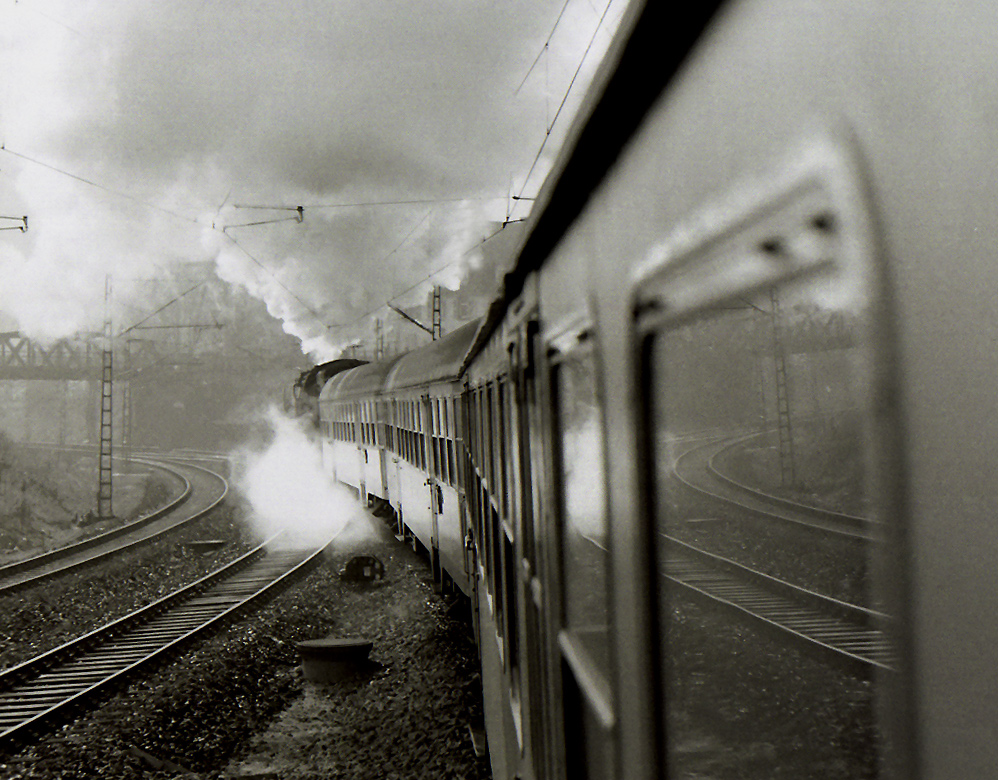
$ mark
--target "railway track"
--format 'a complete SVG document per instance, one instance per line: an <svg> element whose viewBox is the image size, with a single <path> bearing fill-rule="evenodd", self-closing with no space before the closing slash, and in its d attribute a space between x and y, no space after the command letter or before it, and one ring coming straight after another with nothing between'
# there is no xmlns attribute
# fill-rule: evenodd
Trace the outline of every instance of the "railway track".
<svg viewBox="0 0 998 780"><path fill-rule="evenodd" d="M674 584L700 596L746 615L836 661L843 662L856 672L867 673L874 669L892 670L894 660L889 639L881 628L889 619L885 614L847 603L801 588L717 555L699 549L671 536L661 534L666 541L666 562L664 576Z"/></svg>
<svg viewBox="0 0 998 780"><path fill-rule="evenodd" d="M0 567L0 596L35 585L49 578L83 568L151 541L174 529L198 519L220 504L228 494L228 482L223 476L210 469L191 463L175 460L136 458L137 462L166 471L181 481L183 487L179 494L166 506L110 531L40 555Z"/></svg>
<svg viewBox="0 0 998 780"><path fill-rule="evenodd" d="M216 572L110 624L0 673L0 749L9 750L73 712L90 705L105 691L176 650L201 633L217 627L276 590L317 560L323 548L286 550L275 547L272 539Z"/></svg>
<svg viewBox="0 0 998 780"><path fill-rule="evenodd" d="M872 541L879 538L876 523L865 518L802 504L769 494L737 481L719 471L715 463L720 453L747 437L737 439L721 438L694 447L682 453L675 462L673 473L677 480L690 489L715 499L751 512L828 534L847 538Z"/></svg>

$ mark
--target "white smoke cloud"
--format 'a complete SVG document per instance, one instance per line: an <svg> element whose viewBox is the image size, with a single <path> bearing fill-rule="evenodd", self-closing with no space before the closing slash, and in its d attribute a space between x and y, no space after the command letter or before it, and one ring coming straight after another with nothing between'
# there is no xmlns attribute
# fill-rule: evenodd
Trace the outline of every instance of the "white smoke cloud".
<svg viewBox="0 0 998 780"><path fill-rule="evenodd" d="M473 249L486 223L506 217L510 190L533 195L556 152L558 141L609 38L601 33L529 183L523 181L602 13L583 0L570 2L548 48L524 82L562 7L560 0L512 0L508 3L368 0L232 3L52 0L13 4L6 0L0 27L0 151L0 213L30 214L29 233L0 233L0 308L14 315L28 334L47 338L100 327L104 275L112 272L119 304L142 308L142 292L127 280L162 273L172 262L215 260L221 277L259 297L316 358L324 358L371 329L365 314L439 269L432 281L454 288L478 258ZM237 208L246 205L298 206L305 205L305 220L242 228L230 226L290 216L288 212ZM334 209L338 204L397 203Z"/></svg>
<svg viewBox="0 0 998 780"><path fill-rule="evenodd" d="M232 455L234 483L251 508L249 520L256 533L262 538L268 538L279 532L285 532L280 544L289 547L302 547L324 544L333 539L354 541L368 523L355 493L333 481L322 465L318 447L295 421L284 416L272 406L264 415L273 432L273 439L266 448L254 450L244 449ZM345 530L352 524L354 528L349 533Z"/></svg>

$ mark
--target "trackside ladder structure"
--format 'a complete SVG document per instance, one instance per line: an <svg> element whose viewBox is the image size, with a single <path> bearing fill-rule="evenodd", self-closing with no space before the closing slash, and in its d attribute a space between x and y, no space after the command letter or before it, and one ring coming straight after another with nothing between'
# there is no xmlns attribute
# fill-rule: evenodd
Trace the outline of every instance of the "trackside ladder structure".
<svg viewBox="0 0 998 780"><path fill-rule="evenodd" d="M794 444L785 351L783 340L782 325L778 292L775 286L770 292L776 387L779 447L779 459L781 483L785 488L795 483L795 469Z"/></svg>
<svg viewBox="0 0 998 780"><path fill-rule="evenodd" d="M385 354L385 342L383 321L380 317L375 320L375 361L380 362L384 360Z"/></svg>
<svg viewBox="0 0 998 780"><path fill-rule="evenodd" d="M101 402L100 425L100 445L98 471L97 514L100 519L109 519L113 517L112 427L113 413L113 367L112 326L110 314L111 279L108 275L105 286L105 316L102 351Z"/></svg>
<svg viewBox="0 0 998 780"><path fill-rule="evenodd" d="M435 285L432 291L432 323L431 336L433 341L440 340L442 333L441 310L441 286Z"/></svg>

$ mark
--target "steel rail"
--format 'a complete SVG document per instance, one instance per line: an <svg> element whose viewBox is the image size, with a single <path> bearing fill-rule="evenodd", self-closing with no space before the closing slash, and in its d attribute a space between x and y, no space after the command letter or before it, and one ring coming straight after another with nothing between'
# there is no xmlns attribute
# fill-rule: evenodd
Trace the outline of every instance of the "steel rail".
<svg viewBox="0 0 998 780"><path fill-rule="evenodd" d="M884 629L890 621L889 615L834 599L778 579L723 557L707 552L666 534L661 534L666 543L664 576L675 584L759 621L849 665L863 674L873 669L892 670L895 660L890 640Z"/></svg>
<svg viewBox="0 0 998 780"><path fill-rule="evenodd" d="M10 749L50 725L69 710L89 706L97 696L154 661L178 649L198 635L235 616L316 562L325 546L293 550L273 548L273 538L224 567L198 581L105 626L0 673L0 749Z"/></svg>
<svg viewBox="0 0 998 780"><path fill-rule="evenodd" d="M229 491L228 481L218 473L191 463L180 462L175 464L208 475L221 483L220 492L203 507L154 532L129 542L115 543L122 537L142 530L187 504L194 493L193 486L190 480L166 462L142 459L138 462L168 471L183 481L184 489L181 495L166 505L132 522L79 542L33 557L0 568L0 596L38 584L47 579L92 565L109 557L123 553L155 540L181 526L199 519L223 502ZM55 567L30 576L13 579L28 572L35 571L50 566ZM94 549L105 545L112 545L103 550ZM85 556L73 562L69 560L81 555ZM93 555L84 555L90 550L94 550ZM65 565L59 565L59 561L66 561Z"/></svg>
<svg viewBox="0 0 998 780"><path fill-rule="evenodd" d="M811 515L818 519L841 524L847 527L864 528L875 522L867 517L832 510L796 501L767 492L747 484L721 471L716 464L717 459L728 450L752 438L759 438L765 434L756 433L729 441L708 457L707 471L721 481L746 493L770 503L807 515Z"/></svg>
<svg viewBox="0 0 998 780"><path fill-rule="evenodd" d="M730 440L713 440L683 452L675 461L672 472L677 481L691 490L747 511L828 534L854 539L874 541L879 538L875 523L865 519L794 502L743 486L721 476L721 482L735 489L733 493L720 492L718 487L707 485L695 478L698 471L715 478L719 477L711 470L711 461L716 452L711 454L703 468L689 468L690 462L702 457L708 448L730 446Z"/></svg>

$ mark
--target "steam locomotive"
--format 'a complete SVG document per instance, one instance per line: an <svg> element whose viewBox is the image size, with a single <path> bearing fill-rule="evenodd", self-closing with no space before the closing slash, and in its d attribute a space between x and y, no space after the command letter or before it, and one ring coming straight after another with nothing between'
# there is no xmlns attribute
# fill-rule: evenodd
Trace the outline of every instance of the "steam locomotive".
<svg viewBox="0 0 998 780"><path fill-rule="evenodd" d="M998 764L995 649L998 645L998 472L995 468L998 301L998 165L995 152L998 8L976 2L841 3L743 0L722 6L639 3L628 10L579 121L539 197L514 265L485 318L404 357L343 370L326 382L319 397L323 452L336 477L392 509L402 533L427 551L440 584L464 591L474 606L493 770L499 778L986 778Z"/></svg>

